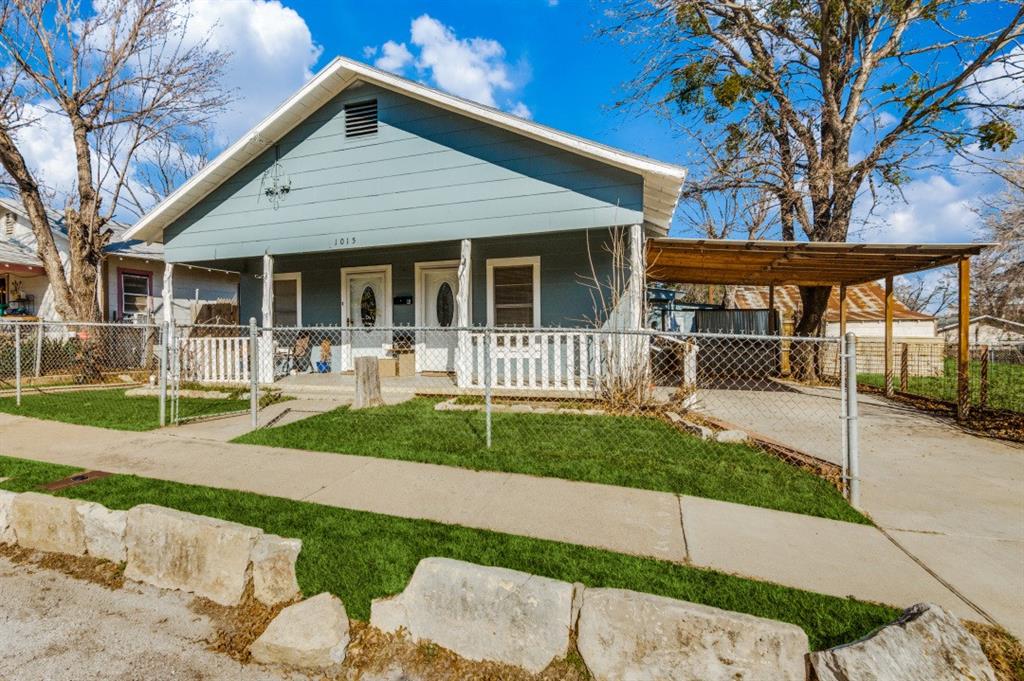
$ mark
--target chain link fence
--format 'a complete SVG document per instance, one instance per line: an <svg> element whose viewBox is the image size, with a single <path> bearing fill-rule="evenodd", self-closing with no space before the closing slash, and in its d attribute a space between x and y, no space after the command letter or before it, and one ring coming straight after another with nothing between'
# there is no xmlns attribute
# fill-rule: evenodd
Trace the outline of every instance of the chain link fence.
<svg viewBox="0 0 1024 681"><path fill-rule="evenodd" d="M947 344L935 339L923 339L919 341L907 340L894 342L892 350L892 370L888 381L893 391L941 402L956 403L958 391L957 361L958 347L954 344ZM1024 413L1024 342L1006 343L974 344L969 346L968 382L970 406L990 410ZM884 391L886 385L885 364L885 345L883 339L860 339L858 358L858 383Z"/></svg>
<svg viewBox="0 0 1024 681"><path fill-rule="evenodd" d="M580 329L500 329L436 327L322 327L266 328L232 325L63 324L47 323L0 323L0 411L110 427L141 430L205 417L249 412L253 426L270 426L297 402L266 408L283 399L320 401L322 416L294 424L299 447L374 456L425 457L437 462L507 470L518 458L531 457L531 472L637 486L698 491L727 479L735 489L717 490L709 496L746 501L753 478L768 479L780 487L793 484L791 466L845 490L849 452L843 347L838 339Z"/></svg>

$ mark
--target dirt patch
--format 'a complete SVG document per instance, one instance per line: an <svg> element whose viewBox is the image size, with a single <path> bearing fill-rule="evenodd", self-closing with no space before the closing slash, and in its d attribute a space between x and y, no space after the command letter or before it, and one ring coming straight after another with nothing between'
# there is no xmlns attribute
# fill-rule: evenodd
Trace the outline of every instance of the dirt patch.
<svg viewBox="0 0 1024 681"><path fill-rule="evenodd" d="M124 583L124 565L88 556L75 556L37 551L12 545L0 544L0 556L4 556L16 564L28 564L57 571L75 578L95 583L112 590L121 588Z"/></svg>
<svg viewBox="0 0 1024 681"><path fill-rule="evenodd" d="M210 619L216 632L213 640L209 642L209 649L215 652L223 653L241 662L248 662L251 658L249 647L265 630L274 617L290 603L284 603L270 607L258 601L254 596L253 583L249 579L241 602L238 606L230 607L221 605L202 597L196 597L190 605L191 610Z"/></svg>
<svg viewBox="0 0 1024 681"><path fill-rule="evenodd" d="M540 674L533 675L520 668L493 662L475 662L467 660L440 646L426 642L414 643L403 635L384 633L362 622L352 622L351 638L342 674L344 679L357 679L367 676L376 678L392 670L400 670L407 677L421 681L491 681L497 679L504 681L584 681L592 679L578 654L573 652L565 659L556 661Z"/></svg>
<svg viewBox="0 0 1024 681"><path fill-rule="evenodd" d="M972 433L1015 442L1024 442L1024 413L1006 410L993 409L972 405L969 411L966 421L956 424ZM951 402L903 392L896 391L889 399L907 404L919 409L956 420L956 404ZM878 387L858 384L858 391L875 395L884 395L884 390Z"/></svg>
<svg viewBox="0 0 1024 681"><path fill-rule="evenodd" d="M998 681L1024 681L1024 645L1003 629L985 624L964 621L964 626L977 637L996 674Z"/></svg>

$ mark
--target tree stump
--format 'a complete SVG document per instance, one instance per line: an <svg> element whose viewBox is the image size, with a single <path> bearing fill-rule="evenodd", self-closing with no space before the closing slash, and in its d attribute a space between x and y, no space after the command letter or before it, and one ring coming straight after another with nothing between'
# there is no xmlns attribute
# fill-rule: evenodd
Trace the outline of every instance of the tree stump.
<svg viewBox="0 0 1024 681"><path fill-rule="evenodd" d="M354 359L355 369L355 397L351 409L355 410L370 407L383 406L384 402L381 395L380 375L377 357L358 357Z"/></svg>

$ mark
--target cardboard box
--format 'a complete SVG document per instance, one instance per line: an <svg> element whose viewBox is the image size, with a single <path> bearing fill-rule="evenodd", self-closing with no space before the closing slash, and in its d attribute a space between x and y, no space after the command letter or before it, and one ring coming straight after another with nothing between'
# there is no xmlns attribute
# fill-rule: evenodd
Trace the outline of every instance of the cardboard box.
<svg viewBox="0 0 1024 681"><path fill-rule="evenodd" d="M392 357L378 358L378 365L380 376L383 378L395 377L397 374L397 360Z"/></svg>
<svg viewBox="0 0 1024 681"><path fill-rule="evenodd" d="M411 377L415 375L415 351L397 352L397 360L398 364L397 369L397 376L402 377Z"/></svg>

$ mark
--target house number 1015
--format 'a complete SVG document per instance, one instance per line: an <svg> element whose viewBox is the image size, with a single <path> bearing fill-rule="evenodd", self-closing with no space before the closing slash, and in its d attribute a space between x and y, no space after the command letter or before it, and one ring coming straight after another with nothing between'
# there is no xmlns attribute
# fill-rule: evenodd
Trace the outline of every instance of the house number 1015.
<svg viewBox="0 0 1024 681"><path fill-rule="evenodd" d="M350 237L337 237L334 239L333 246L337 247L342 246L348 246L356 244L356 237L352 236Z"/></svg>

